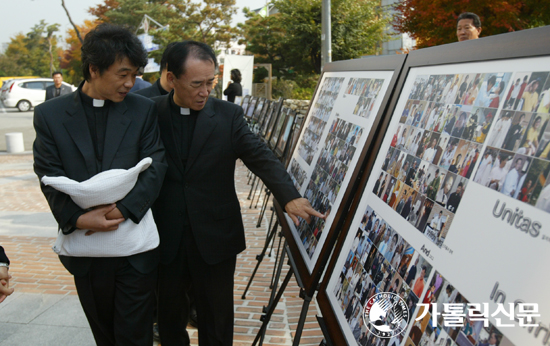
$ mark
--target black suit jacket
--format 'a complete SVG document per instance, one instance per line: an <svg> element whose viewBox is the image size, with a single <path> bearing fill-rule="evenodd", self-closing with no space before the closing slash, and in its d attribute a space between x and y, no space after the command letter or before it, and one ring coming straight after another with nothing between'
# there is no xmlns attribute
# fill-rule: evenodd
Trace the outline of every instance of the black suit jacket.
<svg viewBox="0 0 550 346"><path fill-rule="evenodd" d="M47 100L55 98L55 85L52 85L46 88L45 100L47 101ZM69 86L62 84L60 88L60 96L72 93L72 89Z"/></svg>
<svg viewBox="0 0 550 346"><path fill-rule="evenodd" d="M215 264L234 256L246 248L245 237L239 202L235 189L235 160L240 159L257 175L261 178L283 206L291 200L300 197L284 167L262 141L250 131L245 121L242 107L210 97L198 116L186 167L184 168L176 147L170 111L170 98L172 94L154 98L159 111L159 124L162 139L166 147L167 153L168 170L159 197L153 206L153 213L159 230L161 241L161 262L166 264L171 262L176 255L182 240L184 219L188 218L198 248L204 260L210 264ZM185 199L187 207L186 216L180 201Z"/></svg>
<svg viewBox="0 0 550 346"><path fill-rule="evenodd" d="M7 263L9 265L10 263L8 258L2 246L0 246L0 262L3 263Z"/></svg>
<svg viewBox="0 0 550 346"><path fill-rule="evenodd" d="M153 102L138 95L128 94L122 102L112 104L108 114L102 169L127 169L134 166L144 157L151 157L153 161L150 167L141 173L136 184L126 197L119 201L128 211L132 220L138 223L157 198L167 167L164 157L164 148L161 141L156 116L156 108ZM34 170L40 179L44 176L64 176L80 182L86 180L99 173L96 162L92 140L79 92L75 91L71 94L55 98L36 107L34 113L34 126L37 135L33 146L34 158ZM53 214L61 229L67 226L72 216L81 210L69 196L50 187L39 184L48 202ZM154 269L158 263L158 250L128 257L131 264L142 273L147 273ZM73 275L83 275L87 272L92 258L60 256L61 261Z"/></svg>
<svg viewBox="0 0 550 346"><path fill-rule="evenodd" d="M135 91L136 94L144 96L148 98L154 98L152 97L162 96L160 89L161 88L160 83L160 77L154 84L148 87Z"/></svg>

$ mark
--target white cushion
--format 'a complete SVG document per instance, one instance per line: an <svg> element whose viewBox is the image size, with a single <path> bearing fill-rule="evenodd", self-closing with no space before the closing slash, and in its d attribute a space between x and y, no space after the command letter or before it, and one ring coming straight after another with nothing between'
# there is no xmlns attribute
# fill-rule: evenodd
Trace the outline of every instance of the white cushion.
<svg viewBox="0 0 550 346"><path fill-rule="evenodd" d="M67 236L58 231L58 237L52 250L61 255L80 257L123 257L155 249L159 244L159 237L156 225L153 218L151 210L149 209L138 225L129 219L119 224L118 230L106 232L97 232L89 236L85 236L86 230L77 230ZM78 182L66 177L42 177L42 183L70 196L77 205L84 209L117 202L124 198L134 187L141 172L148 168L152 162L152 158L145 158L134 167L128 170L120 169L114 169L102 172L83 182Z"/></svg>

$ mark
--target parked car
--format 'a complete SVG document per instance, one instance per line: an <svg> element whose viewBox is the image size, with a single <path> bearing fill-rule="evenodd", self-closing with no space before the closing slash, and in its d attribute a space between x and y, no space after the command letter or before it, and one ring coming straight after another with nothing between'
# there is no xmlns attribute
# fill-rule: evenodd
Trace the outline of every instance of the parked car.
<svg viewBox="0 0 550 346"><path fill-rule="evenodd" d="M2 88L2 93L0 97L3 103L5 108L12 108L17 107L21 111L27 111L45 101L45 88L54 84L52 78L34 78L32 79L19 79L13 80L5 84ZM64 82L62 83L68 86L74 91L76 87Z"/></svg>

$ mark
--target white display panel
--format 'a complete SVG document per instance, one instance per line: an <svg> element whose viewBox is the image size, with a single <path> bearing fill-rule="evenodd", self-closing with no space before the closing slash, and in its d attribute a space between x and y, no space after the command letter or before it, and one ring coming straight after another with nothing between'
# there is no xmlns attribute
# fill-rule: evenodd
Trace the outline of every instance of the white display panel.
<svg viewBox="0 0 550 346"><path fill-rule="evenodd" d="M410 69L375 164L326 290L329 300L347 340L357 340L361 345L370 334L355 319L356 305L373 292L392 290L403 295L413 308L416 302L459 303L489 303L489 311L494 312L498 303L537 303L540 316L535 318L540 327L523 328L513 321L513 327L499 327L494 317L489 317L490 325L485 327L476 322L469 328L432 328L425 317L406 337L390 341L405 345L436 344L449 345L482 345L492 337L502 345L543 345L548 343L550 316L549 280L544 274L545 264L550 263L550 176L550 126L549 57L542 57L414 68ZM414 264L417 269L414 277L408 278ZM422 265L426 266L424 278L420 274Z"/></svg>
<svg viewBox="0 0 550 346"><path fill-rule="evenodd" d="M326 215L326 220L316 218L309 224L302 220L298 228L287 215L287 220L295 241L310 273L314 267L335 217L358 161L393 75L393 71L354 71L352 72L330 72L324 73L297 145L290 162L288 169L297 189L309 200L315 209Z"/></svg>

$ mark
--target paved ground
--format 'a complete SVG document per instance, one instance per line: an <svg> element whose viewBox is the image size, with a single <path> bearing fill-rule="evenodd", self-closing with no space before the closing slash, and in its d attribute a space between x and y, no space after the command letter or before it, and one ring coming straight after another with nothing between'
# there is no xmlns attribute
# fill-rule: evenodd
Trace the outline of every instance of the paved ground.
<svg viewBox="0 0 550 346"><path fill-rule="evenodd" d="M32 155L28 153L17 155L8 155L0 152L0 243L6 250L12 263L9 271L13 277L12 284L16 292L0 305L0 346L39 345L68 345L81 346L94 345L93 338L77 298L72 277L63 267L51 249L56 235L56 224L49 211L46 201L39 189L38 181L32 170ZM270 293L269 286L273 270L274 258L265 258L245 300L240 299L256 262L255 256L261 252L267 227L266 217L260 228L256 228L258 209L249 209L247 177L246 168L240 163L237 170L237 188L243 211L248 247L238 258L235 281L235 326L234 345L250 345L261 326L260 318L263 306L268 302ZM291 345L303 301L298 296L299 291L294 280L292 280L272 319L264 345ZM315 319L317 307L312 303L300 344L318 345L323 337ZM188 327L192 337L192 345L197 345L197 331Z"/></svg>

